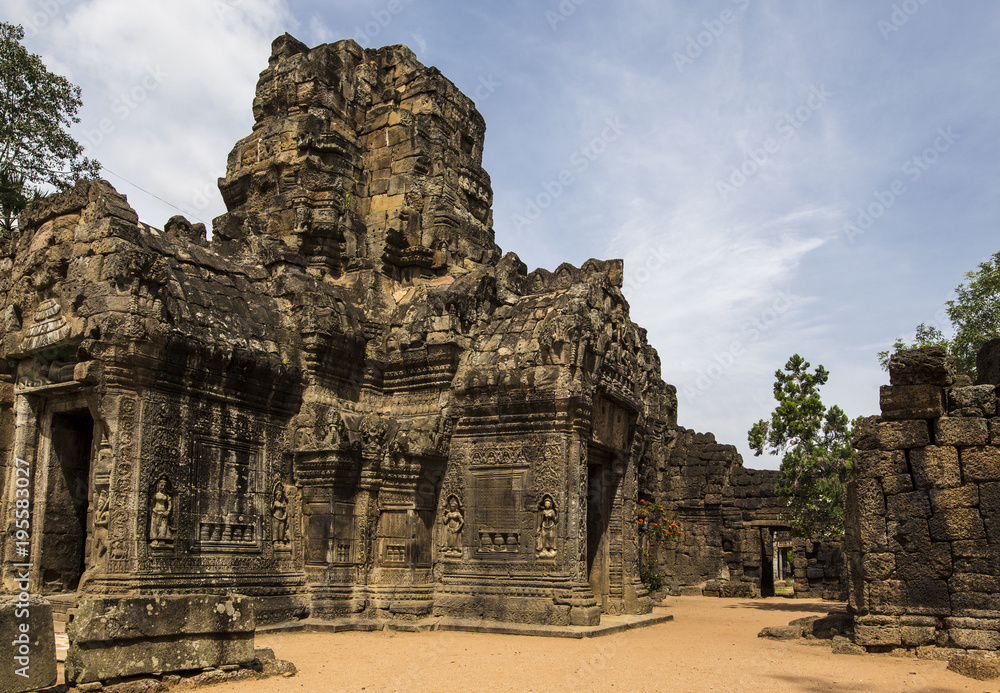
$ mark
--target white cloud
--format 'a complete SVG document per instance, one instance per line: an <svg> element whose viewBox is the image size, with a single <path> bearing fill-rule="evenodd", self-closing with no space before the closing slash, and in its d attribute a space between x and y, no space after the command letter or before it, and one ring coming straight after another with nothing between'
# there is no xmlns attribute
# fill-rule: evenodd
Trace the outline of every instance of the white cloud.
<svg viewBox="0 0 1000 693"><path fill-rule="evenodd" d="M266 67L270 41L293 22L283 2L267 0L176 0L170 3L136 3L129 0L92 0L61 4L27 42L30 49L41 53L49 66L82 88L84 104L74 135L87 146L87 154L100 160L113 173L107 176L148 223L159 226L180 209L210 224L212 217L225 211L215 182L224 172L227 153L238 138L249 134L252 123L250 108L258 73ZM23 2L14 15L14 21L32 21L32 13ZM157 197L145 194L116 176L128 180Z"/></svg>

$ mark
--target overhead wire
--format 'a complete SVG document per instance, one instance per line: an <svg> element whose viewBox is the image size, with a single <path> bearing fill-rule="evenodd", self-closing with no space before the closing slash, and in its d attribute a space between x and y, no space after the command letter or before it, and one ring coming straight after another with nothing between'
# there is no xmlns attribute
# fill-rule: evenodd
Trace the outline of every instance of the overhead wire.
<svg viewBox="0 0 1000 693"><path fill-rule="evenodd" d="M200 218L194 213L184 209L143 188L135 183L109 169L105 165L100 165L103 170L144 193L199 222L207 224L204 220Z"/></svg>

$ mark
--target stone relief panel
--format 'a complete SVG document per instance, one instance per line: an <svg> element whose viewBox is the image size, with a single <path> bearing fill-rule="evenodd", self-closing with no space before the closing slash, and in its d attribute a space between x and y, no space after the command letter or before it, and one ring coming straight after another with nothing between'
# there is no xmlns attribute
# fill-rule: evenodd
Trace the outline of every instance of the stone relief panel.
<svg viewBox="0 0 1000 693"><path fill-rule="evenodd" d="M308 486L302 490L302 508L305 538L305 562L309 565L350 565L357 562L356 542L358 538L355 517L355 501L353 489L339 488L328 486Z"/></svg>
<svg viewBox="0 0 1000 693"><path fill-rule="evenodd" d="M515 468L504 466L471 469L470 495L472 499L473 529L475 536L477 557L520 557L524 543L525 518L526 514L525 499L528 471L527 467Z"/></svg>
<svg viewBox="0 0 1000 693"><path fill-rule="evenodd" d="M265 489L262 451L260 446L248 443L197 438L192 443L193 474L195 478L195 514L198 519L194 544L202 552L259 552L262 547L262 511Z"/></svg>
<svg viewBox="0 0 1000 693"><path fill-rule="evenodd" d="M290 461L286 464L281 455L283 437L281 427L258 414L206 400L155 392L147 394L143 407L143 428L137 498L143 519L138 523L143 537L136 545L142 569L181 572L225 565L229 569L259 568L264 560L292 561L298 533L293 495L282 480L291 478ZM153 522L154 514L164 513L164 494L170 497L167 527ZM167 493L157 488L161 479L166 479ZM283 527L284 541L272 540ZM285 519L276 523L275 514Z"/></svg>
<svg viewBox="0 0 1000 693"><path fill-rule="evenodd" d="M536 555L540 558L554 558L557 553L557 530L559 514L551 494L545 494L538 510L538 519L535 540L535 547Z"/></svg>
<svg viewBox="0 0 1000 693"><path fill-rule="evenodd" d="M26 330L21 346L21 351L28 352L49 347L58 343L69 336L71 332L71 328L62 314L62 308L58 301L52 298L41 300L34 314L34 324Z"/></svg>
<svg viewBox="0 0 1000 693"><path fill-rule="evenodd" d="M465 525L464 513L458 495L450 494L446 501L446 509L443 519L443 540L441 550L442 555L446 557L460 557L463 552L462 532Z"/></svg>
<svg viewBox="0 0 1000 693"><path fill-rule="evenodd" d="M595 398L592 415L593 419L592 439L597 443L616 450L625 450L628 445L628 437L629 427L635 416L623 407L601 396Z"/></svg>
<svg viewBox="0 0 1000 693"><path fill-rule="evenodd" d="M116 441L114 447L115 465L111 485L110 527L108 573L129 573L135 538L135 519L138 515L135 503L138 471L136 463L138 405L135 399L123 396L119 402Z"/></svg>
<svg viewBox="0 0 1000 693"><path fill-rule="evenodd" d="M149 544L152 549L172 549L176 530L174 519L175 505L173 487L168 476L164 474L157 479L154 487L149 495L149 529L148 536Z"/></svg>
<svg viewBox="0 0 1000 693"><path fill-rule="evenodd" d="M549 440L527 442L469 442L453 441L453 454L444 478L438 506L439 556L444 559L461 557L463 547L469 547L474 558L526 560L533 557L551 559L556 555L555 544L558 522L553 523L551 513L565 503L567 474L564 442ZM551 507L542 508L545 497ZM541 523L542 512L547 520Z"/></svg>

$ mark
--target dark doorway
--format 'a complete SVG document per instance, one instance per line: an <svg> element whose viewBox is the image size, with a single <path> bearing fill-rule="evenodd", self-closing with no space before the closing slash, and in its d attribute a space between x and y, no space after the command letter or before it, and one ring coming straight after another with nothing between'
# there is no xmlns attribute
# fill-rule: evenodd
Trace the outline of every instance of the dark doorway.
<svg viewBox="0 0 1000 693"><path fill-rule="evenodd" d="M772 535L771 530L767 528L760 528L760 546L761 578L760 591L762 597L771 597L775 596L774 575L774 569L773 565L774 555L774 541Z"/></svg>
<svg viewBox="0 0 1000 693"><path fill-rule="evenodd" d="M76 591L85 568L86 557L88 501L90 464L93 439L94 421L87 410L52 414L49 436L48 483L46 493L45 519L43 529L41 564L44 568L42 576L42 592L46 594Z"/></svg>
<svg viewBox="0 0 1000 693"><path fill-rule="evenodd" d="M604 609L610 586L609 528L613 493L611 486L611 468L609 456L592 448L589 452L588 477L587 530L587 559L588 581L599 606Z"/></svg>

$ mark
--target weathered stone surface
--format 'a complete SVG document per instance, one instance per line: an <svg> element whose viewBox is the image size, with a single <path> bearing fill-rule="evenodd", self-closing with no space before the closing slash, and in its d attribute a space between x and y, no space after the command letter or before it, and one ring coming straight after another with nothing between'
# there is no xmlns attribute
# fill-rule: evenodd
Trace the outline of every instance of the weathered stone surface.
<svg viewBox="0 0 1000 693"><path fill-rule="evenodd" d="M908 493L914 490L913 477L908 473L886 476L882 478L882 482L884 491L887 496Z"/></svg>
<svg viewBox="0 0 1000 693"><path fill-rule="evenodd" d="M24 601L17 596L0 596L0 687L0 692L19 693L48 687L56 683L57 667L51 607L47 602L37 597L29 597L26 592Z"/></svg>
<svg viewBox="0 0 1000 693"><path fill-rule="evenodd" d="M931 536L928 526L928 520L921 518L907 518L909 519L890 520L886 522L887 545L889 550L897 554L902 553L921 553L930 549L931 543Z"/></svg>
<svg viewBox="0 0 1000 693"><path fill-rule="evenodd" d="M973 484L967 484L959 487L947 489L932 488L929 493L930 503L934 511L965 507L966 508L977 507L979 503L979 485Z"/></svg>
<svg viewBox="0 0 1000 693"><path fill-rule="evenodd" d="M67 681L74 683L85 683L145 674L164 673L251 662L255 658L253 644L255 625L252 602L244 596L189 595L136 598L88 599L79 601L76 614L68 629L70 645L65 664Z"/></svg>
<svg viewBox="0 0 1000 693"><path fill-rule="evenodd" d="M931 506L927 491L922 490L888 497L884 511L888 520L905 520L913 518L927 518L931 516Z"/></svg>
<svg viewBox="0 0 1000 693"><path fill-rule="evenodd" d="M881 478L909 473L904 450L883 451L879 450L862 450L856 452L854 462L858 478ZM878 430L876 425L873 430Z"/></svg>
<svg viewBox="0 0 1000 693"><path fill-rule="evenodd" d="M859 534L859 538L862 551L867 552L876 552L885 551L888 544L886 519L882 516L862 515L860 519Z"/></svg>
<svg viewBox="0 0 1000 693"><path fill-rule="evenodd" d="M947 392L948 401L947 405L950 416L965 417L993 417L996 412L996 389L994 385L977 385L973 386L950 388Z"/></svg>
<svg viewBox="0 0 1000 693"><path fill-rule="evenodd" d="M836 638L852 630L854 624L854 620L852 615L846 612L840 611L836 611L830 613L825 616L812 620L808 627L804 628L806 634L815 638L822 639L831 639Z"/></svg>
<svg viewBox="0 0 1000 693"><path fill-rule="evenodd" d="M860 511L862 515L866 515L877 516L885 514L886 508L886 502L884 494L882 491L881 484L877 479L859 479L857 483L857 494Z"/></svg>
<svg viewBox="0 0 1000 693"><path fill-rule="evenodd" d="M923 420L914 420L910 421L883 421L877 425L877 433L880 449L886 451L899 450L926 446L930 444L930 434L927 422Z"/></svg>
<svg viewBox="0 0 1000 693"><path fill-rule="evenodd" d="M800 626L769 626L764 628L758 633L758 637L765 638L783 640L791 640L803 637L803 628Z"/></svg>
<svg viewBox="0 0 1000 693"><path fill-rule="evenodd" d="M889 365L890 381L893 386L900 385L914 385L925 384L943 386L951 386L955 381L956 374L954 360L942 347L933 346L910 350L899 350L890 357Z"/></svg>
<svg viewBox="0 0 1000 693"><path fill-rule="evenodd" d="M986 538L985 529L977 508L953 508L939 510L928 520L928 525L932 539L939 541L952 541L966 539L973 539Z"/></svg>
<svg viewBox="0 0 1000 693"><path fill-rule="evenodd" d="M961 449L961 461L963 478L970 481L993 481L1000 480L1000 449L992 446L975 446Z"/></svg>
<svg viewBox="0 0 1000 693"><path fill-rule="evenodd" d="M875 581L879 581L888 579L894 576L896 565L896 554L887 552L885 553L866 553L863 558L863 564L864 576L866 580Z"/></svg>
<svg viewBox="0 0 1000 693"><path fill-rule="evenodd" d="M920 489L958 487L962 482L958 451L955 447L947 446L929 446L907 451L916 487Z"/></svg>
<svg viewBox="0 0 1000 693"><path fill-rule="evenodd" d="M1000 634L993 630L979 630L956 628L950 628L948 631L949 637L955 646L963 649L986 650L995 650L1000 649Z"/></svg>
<svg viewBox="0 0 1000 693"><path fill-rule="evenodd" d="M976 363L977 384L981 384L1000 385L1000 338L995 338L988 341L982 346L977 354Z"/></svg>
<svg viewBox="0 0 1000 693"><path fill-rule="evenodd" d="M959 416L955 417L938 418L935 422L935 440L938 445L958 446L985 445L989 443L989 433L986 421L981 418Z"/></svg>
<svg viewBox="0 0 1000 693"><path fill-rule="evenodd" d="M944 541L931 544L930 549L919 553L900 553L894 555L897 575L912 580L946 579L952 576L952 557L950 545Z"/></svg>
<svg viewBox="0 0 1000 693"><path fill-rule="evenodd" d="M944 403L943 388L933 385L904 385L882 386L880 390L880 404L883 420L930 419L942 416L945 412Z"/></svg>
<svg viewBox="0 0 1000 693"><path fill-rule="evenodd" d="M900 627L901 640L901 644L906 647L916 647L934 644L936 636L936 628L933 626L904 626Z"/></svg>
<svg viewBox="0 0 1000 693"><path fill-rule="evenodd" d="M855 426L852 441L852 445L856 450L861 451L877 450L879 446L878 433L878 423L881 417L875 416L869 416L864 418Z"/></svg>
<svg viewBox="0 0 1000 693"><path fill-rule="evenodd" d="M170 690L170 687L162 681L155 679L140 679L101 687L100 690L106 693L165 693Z"/></svg>
<svg viewBox="0 0 1000 693"><path fill-rule="evenodd" d="M852 642L846 638L835 638L832 647L832 654L843 655L863 655L867 654L867 650L863 647Z"/></svg>
<svg viewBox="0 0 1000 693"><path fill-rule="evenodd" d="M878 626L856 625L854 633L855 641L859 646L899 646L902 642L902 636L899 626Z"/></svg>
<svg viewBox="0 0 1000 693"><path fill-rule="evenodd" d="M893 386L881 390L885 416L865 423L876 439L860 447L856 456L858 481L849 484L845 498L848 562L851 567L850 605L860 616L856 624L866 647L918 649L918 656L940 658L960 650L989 652L1000 649L1000 542L993 541L1000 533L1000 419L996 419L996 393L994 385L967 386L955 374L943 350L904 352L894 357ZM884 495L885 508L880 510L877 491ZM923 425L933 427L925 439ZM946 406L938 408L938 393Z"/></svg>
<svg viewBox="0 0 1000 693"><path fill-rule="evenodd" d="M947 668L966 677L982 681L992 680L1000 678L1000 668L996 661L991 661L979 656L960 654L952 657L949 661Z"/></svg>

